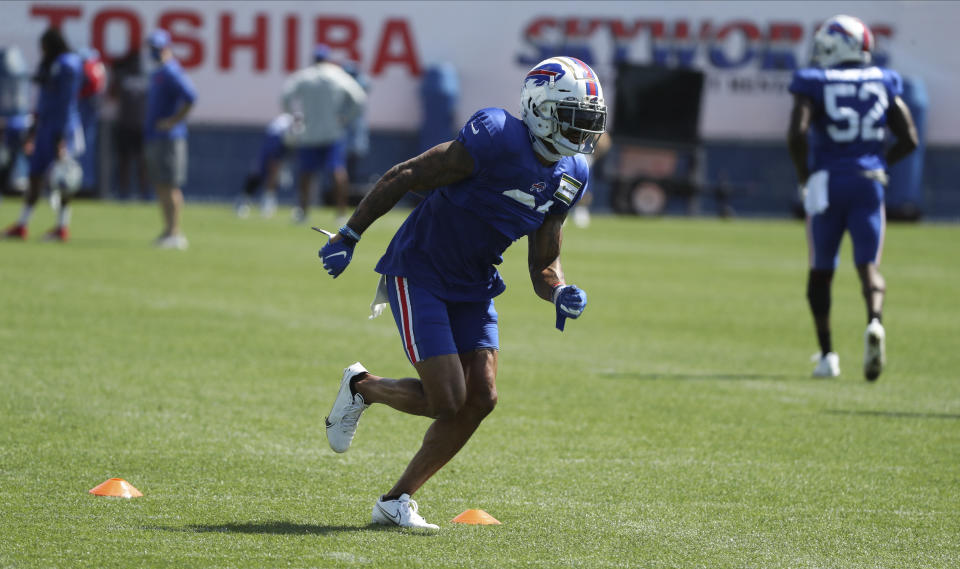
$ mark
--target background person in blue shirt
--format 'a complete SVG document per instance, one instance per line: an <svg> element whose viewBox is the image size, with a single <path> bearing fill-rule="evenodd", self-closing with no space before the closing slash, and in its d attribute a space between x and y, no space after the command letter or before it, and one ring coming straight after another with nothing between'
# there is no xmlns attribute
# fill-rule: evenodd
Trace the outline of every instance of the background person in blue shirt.
<svg viewBox="0 0 960 569"><path fill-rule="evenodd" d="M28 224L41 193L48 181L50 169L54 162L81 155L84 150L84 139L78 111L78 96L82 83L82 62L80 56L72 52L59 28L48 28L41 37L40 44L42 58L34 80L40 88L34 114L34 124L28 136L27 146L33 146L29 159L29 186L24 198L24 205L18 221L5 231L5 238L26 239ZM68 191L60 195L56 226L45 235L45 239L66 242L69 236L68 231L71 195Z"/></svg>
<svg viewBox="0 0 960 569"><path fill-rule="evenodd" d="M187 160L187 128L185 120L196 99L196 92L170 49L170 37L167 31L157 30L150 34L147 43L151 57L159 65L151 75L148 89L146 115L144 129L146 162L149 180L153 183L164 221L163 231L155 242L159 248L186 249L189 244L180 227L183 202L182 187L186 180Z"/></svg>
<svg viewBox="0 0 960 569"><path fill-rule="evenodd" d="M578 318L586 306L586 294L574 285L566 285L560 259L562 225L570 208L582 197L590 176L584 155L592 153L605 127L606 110L599 81L588 65L572 57L554 57L540 63L525 76L521 96L521 120L498 108L483 108L470 118L456 137L390 169L366 196L348 221L319 252L325 267L334 278L345 269L363 232L411 191L429 193L408 216L375 268L382 275L377 298L388 298L405 352L420 378L393 379L372 375L359 362L345 369L337 397L326 421L328 441L335 452L346 452L353 438L360 414L372 403L382 403L406 413L434 418L421 447L394 486L373 505L372 522L437 530L422 518L410 496L458 452L497 403L498 317L492 300L506 288L497 268L507 247L526 235L530 275L535 294L554 305L557 325L562 331L565 318Z"/></svg>
<svg viewBox="0 0 960 569"><path fill-rule="evenodd" d="M887 166L905 157L917 147L918 137L909 109L901 98L902 80L896 72L870 64L873 38L868 28L856 17L839 15L825 21L814 35L813 63L818 67L797 70L789 87L795 98L788 133L788 146L802 188L807 219L810 262L807 287L807 295L821 349L813 375L817 377L835 377L840 374L839 357L833 350L829 317L832 279L838 263L839 246L844 233L849 231L853 245L853 256L867 310L863 371L867 380L877 380L885 362L885 330L881 321L886 282L878 271L885 230L884 190ZM887 126L897 138L888 148L884 143Z"/></svg>

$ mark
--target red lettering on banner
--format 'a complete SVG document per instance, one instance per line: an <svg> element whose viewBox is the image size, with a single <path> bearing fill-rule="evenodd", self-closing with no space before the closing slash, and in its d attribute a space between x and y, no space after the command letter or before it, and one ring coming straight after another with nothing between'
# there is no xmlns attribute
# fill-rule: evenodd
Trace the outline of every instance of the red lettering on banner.
<svg viewBox="0 0 960 569"><path fill-rule="evenodd" d="M381 74L386 66L394 64L406 66L412 75L419 76L421 72L419 61L407 21L402 19L390 19L385 22L379 45L372 65L371 74L375 76ZM395 53L390 50L394 39L399 40L402 49Z"/></svg>
<svg viewBox="0 0 960 569"><path fill-rule="evenodd" d="M69 19L79 19L82 15L82 8L78 6L60 5L35 5L30 7L30 13L31 17L47 18L50 27L57 28L62 27L63 22Z"/></svg>
<svg viewBox="0 0 960 569"><path fill-rule="evenodd" d="M599 28L603 22L600 20L594 19L590 20L571 18L565 21L565 33L568 38L574 37L588 37L594 33Z"/></svg>
<svg viewBox="0 0 960 569"><path fill-rule="evenodd" d="M177 52L177 57L181 65L185 69L195 68L201 65L204 59L204 44L198 37L182 33L182 27L187 26L202 33L203 21L202 15L198 12L186 10L163 12L158 19L158 28L167 30L171 38L171 44L182 47Z"/></svg>
<svg viewBox="0 0 960 569"><path fill-rule="evenodd" d="M254 70L263 72L267 66L267 37L268 33L267 16L261 13L255 16L255 30L252 35L246 36L235 35L232 29L233 23L233 15L229 13L220 13L220 39L219 68L226 70L232 69L232 54L235 48L242 47L253 48L255 56Z"/></svg>
<svg viewBox="0 0 960 569"><path fill-rule="evenodd" d="M284 67L287 72L294 72L299 66L299 59L298 55L299 45L299 19L294 15L287 15L285 22L285 65Z"/></svg>
<svg viewBox="0 0 960 569"><path fill-rule="evenodd" d="M136 13L130 10L122 8L102 10L94 16L91 27L91 45L100 52L102 60L108 63L129 53L135 46L139 46L142 40L142 34L141 23ZM112 21L124 22L127 29L127 48L121 53L112 54L106 52L105 31L106 27Z"/></svg>
<svg viewBox="0 0 960 569"><path fill-rule="evenodd" d="M540 36L546 32L544 28L555 28L559 26L555 19L547 17L543 17L535 20L528 26L524 33L525 37L535 37Z"/></svg>
<svg viewBox="0 0 960 569"><path fill-rule="evenodd" d="M315 43L325 43L334 50L342 50L347 52L347 58L358 62L361 58L357 45L360 34L360 27L358 22L351 18L325 18L316 18L315 27Z"/></svg>

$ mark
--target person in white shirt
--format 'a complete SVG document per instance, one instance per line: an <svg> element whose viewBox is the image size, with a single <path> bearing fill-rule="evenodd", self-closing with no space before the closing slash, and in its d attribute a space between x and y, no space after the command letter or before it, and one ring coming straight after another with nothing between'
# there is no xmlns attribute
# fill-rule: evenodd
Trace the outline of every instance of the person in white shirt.
<svg viewBox="0 0 960 569"><path fill-rule="evenodd" d="M288 78L283 88L282 105L284 111L298 117L298 132L294 133L294 142L297 148L299 205L294 210L294 222L306 221L314 179L318 171L331 174L333 181L333 193L338 218L345 217L349 182L346 166L346 126L362 112L366 103L366 95L363 87L339 65L329 60L330 48L325 44L319 44L315 47L313 64L296 72Z"/></svg>

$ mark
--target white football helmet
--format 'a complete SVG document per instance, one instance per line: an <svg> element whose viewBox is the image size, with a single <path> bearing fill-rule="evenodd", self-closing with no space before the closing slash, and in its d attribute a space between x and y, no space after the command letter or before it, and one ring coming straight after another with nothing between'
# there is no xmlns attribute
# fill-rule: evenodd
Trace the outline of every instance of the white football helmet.
<svg viewBox="0 0 960 569"><path fill-rule="evenodd" d="M49 172L49 182L52 190L56 190L67 196L72 195L78 191L82 182L83 172L81 165L74 159L70 157L66 157L61 159L56 160L52 165Z"/></svg>
<svg viewBox="0 0 960 569"><path fill-rule="evenodd" d="M563 156L571 156L578 153L591 154L594 150L599 136L604 132L607 112L600 83L594 71L586 64L578 59L570 57L553 57L540 62L526 74L521 92L521 118L534 136L534 146L538 153L549 159L558 160Z"/></svg>
<svg viewBox="0 0 960 569"><path fill-rule="evenodd" d="M812 62L816 65L824 68L831 67L844 62L851 62L867 64L871 62L871 51L874 45L873 37L868 27L860 19L847 15L837 15L826 20L816 31L813 38L813 47Z"/></svg>

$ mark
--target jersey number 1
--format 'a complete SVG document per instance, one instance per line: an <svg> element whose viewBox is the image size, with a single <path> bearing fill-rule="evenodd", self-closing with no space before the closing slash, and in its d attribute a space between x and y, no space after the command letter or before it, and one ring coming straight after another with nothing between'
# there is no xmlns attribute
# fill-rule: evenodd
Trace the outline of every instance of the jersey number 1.
<svg viewBox="0 0 960 569"><path fill-rule="evenodd" d="M882 127L876 127L875 124L882 119L889 105L887 94L883 84L879 82L867 82L860 85L858 90L856 85L849 83L832 83L824 86L824 94L825 108L828 115L835 123L826 126L827 133L836 142L853 142L858 136L865 141L879 141L884 139L884 131ZM838 100L855 96L864 102L875 95L877 101L862 117L854 107L840 105Z"/></svg>

